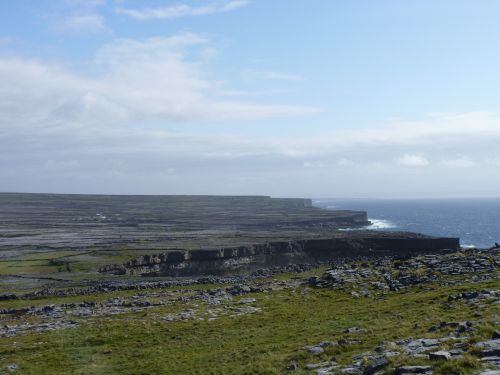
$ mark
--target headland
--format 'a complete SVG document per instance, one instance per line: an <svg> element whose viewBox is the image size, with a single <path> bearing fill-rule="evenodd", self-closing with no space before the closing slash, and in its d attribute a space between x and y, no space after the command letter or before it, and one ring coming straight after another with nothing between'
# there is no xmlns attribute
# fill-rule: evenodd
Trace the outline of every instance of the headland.
<svg viewBox="0 0 500 375"><path fill-rule="evenodd" d="M414 233L369 231L366 211L328 211L312 207L310 200L261 197L164 196L95 196L27 194L0 194L0 373L53 374L192 374L196 373L356 375L393 374L497 374L500 367L500 335L498 328L500 249L460 249L458 238L432 237Z"/></svg>

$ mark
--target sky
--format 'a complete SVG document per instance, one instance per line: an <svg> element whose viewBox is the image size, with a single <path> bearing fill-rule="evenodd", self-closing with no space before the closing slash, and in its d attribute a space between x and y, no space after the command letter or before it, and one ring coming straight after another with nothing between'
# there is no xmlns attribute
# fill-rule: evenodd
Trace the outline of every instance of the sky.
<svg viewBox="0 0 500 375"><path fill-rule="evenodd" d="M500 1L492 0L354 0L178 0L20 0L0 2L0 191L111 194L250 194L305 197L425 198L500 196Z"/></svg>

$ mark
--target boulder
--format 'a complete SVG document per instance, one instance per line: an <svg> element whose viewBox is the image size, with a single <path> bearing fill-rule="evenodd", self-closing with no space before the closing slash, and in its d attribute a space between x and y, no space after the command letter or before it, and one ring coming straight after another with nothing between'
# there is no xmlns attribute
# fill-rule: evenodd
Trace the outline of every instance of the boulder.
<svg viewBox="0 0 500 375"><path fill-rule="evenodd" d="M365 366L363 371L363 375L372 375L383 368L389 363L387 359L384 357L379 357L372 360Z"/></svg>
<svg viewBox="0 0 500 375"><path fill-rule="evenodd" d="M16 364L11 364L7 366L7 370L10 372L16 372L19 368L20 367Z"/></svg>
<svg viewBox="0 0 500 375"><path fill-rule="evenodd" d="M437 352L433 352L429 353L429 359L434 360L449 360L451 359L451 355L449 352L445 351L435 351Z"/></svg>
<svg viewBox="0 0 500 375"><path fill-rule="evenodd" d="M500 339L493 339L491 340L485 341L475 344L475 347L479 349L480 351L479 357L483 357L500 356Z"/></svg>
<svg viewBox="0 0 500 375"><path fill-rule="evenodd" d="M328 361L319 363L311 364L307 364L303 367L307 370L315 370L321 368L331 367L336 366L336 363L332 361Z"/></svg>
<svg viewBox="0 0 500 375"><path fill-rule="evenodd" d="M344 330L344 333L363 333L367 332L367 330L363 328L357 327L351 327Z"/></svg>
<svg viewBox="0 0 500 375"><path fill-rule="evenodd" d="M309 347L308 351L310 354L317 355L321 354L325 351L324 350L321 346L314 346L310 348Z"/></svg>
<svg viewBox="0 0 500 375"><path fill-rule="evenodd" d="M357 367L353 367L349 366L351 367L346 367L341 370L341 374L350 375L357 375L361 374L360 369Z"/></svg>
<svg viewBox="0 0 500 375"><path fill-rule="evenodd" d="M423 374L428 372L432 370L431 366L402 366L395 369L395 373L396 375L415 374Z"/></svg>

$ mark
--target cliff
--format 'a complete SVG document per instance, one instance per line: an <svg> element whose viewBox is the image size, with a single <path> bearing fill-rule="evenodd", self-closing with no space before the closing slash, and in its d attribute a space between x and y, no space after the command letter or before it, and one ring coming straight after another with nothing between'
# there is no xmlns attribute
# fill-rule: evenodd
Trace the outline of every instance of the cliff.
<svg viewBox="0 0 500 375"><path fill-rule="evenodd" d="M392 255L408 256L418 254L438 252L449 249L459 249L459 238L432 237L411 233L367 232L352 232L340 234L330 238L323 238L272 242L243 246L214 249L184 250L172 250L159 254L142 256L127 262L122 265L108 265L100 268L99 272L110 272L119 274L177 276L185 276L215 274L223 274L254 270L258 268L286 265L296 263L310 263L333 260L340 258L349 258Z"/></svg>

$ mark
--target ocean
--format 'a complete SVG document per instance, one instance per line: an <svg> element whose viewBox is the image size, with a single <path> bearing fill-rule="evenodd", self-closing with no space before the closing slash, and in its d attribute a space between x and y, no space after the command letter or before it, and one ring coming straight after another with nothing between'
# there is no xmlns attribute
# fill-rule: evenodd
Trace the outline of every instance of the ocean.
<svg viewBox="0 0 500 375"><path fill-rule="evenodd" d="M444 236L459 237L462 246L467 247L490 248L496 243L500 243L500 198L476 199L319 199L312 201L315 206L328 209L347 209L367 211L372 225L366 228L376 230L403 231L409 231L438 236Z"/></svg>

